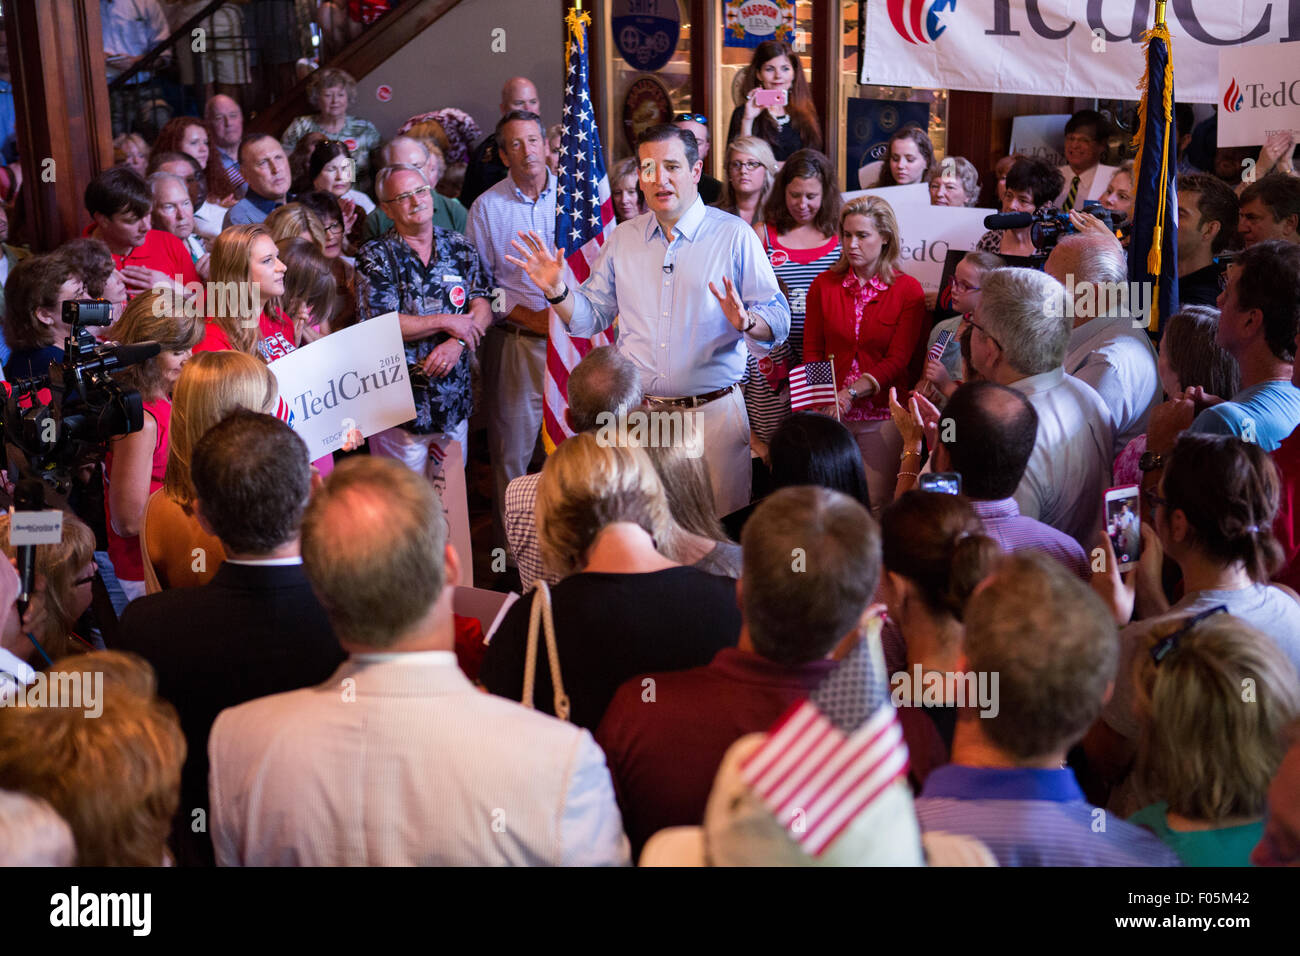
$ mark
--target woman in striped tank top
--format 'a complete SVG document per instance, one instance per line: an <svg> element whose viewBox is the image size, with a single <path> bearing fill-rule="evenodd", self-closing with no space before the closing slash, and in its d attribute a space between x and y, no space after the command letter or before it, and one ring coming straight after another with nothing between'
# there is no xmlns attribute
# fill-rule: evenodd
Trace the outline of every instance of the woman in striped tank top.
<svg viewBox="0 0 1300 956"><path fill-rule="evenodd" d="M840 200L833 163L821 152L804 148L791 155L782 168L767 203L763 226L755 227L790 304L792 321L789 339L760 360L750 353L744 389L754 451L766 459L768 442L778 426L791 414L787 373L801 363L806 294L814 279L839 259L840 249L838 223Z"/></svg>

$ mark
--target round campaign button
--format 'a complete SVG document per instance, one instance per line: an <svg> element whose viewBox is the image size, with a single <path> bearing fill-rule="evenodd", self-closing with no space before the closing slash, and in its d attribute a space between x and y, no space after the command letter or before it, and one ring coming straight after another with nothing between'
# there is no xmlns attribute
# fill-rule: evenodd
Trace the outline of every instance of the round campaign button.
<svg viewBox="0 0 1300 956"><path fill-rule="evenodd" d="M459 308L466 302L466 291L463 286L457 285L450 290L449 297L453 305Z"/></svg>
<svg viewBox="0 0 1300 956"><path fill-rule="evenodd" d="M391 100L393 92L392 87L386 84L381 84L376 89L376 98L381 102L387 102Z"/></svg>

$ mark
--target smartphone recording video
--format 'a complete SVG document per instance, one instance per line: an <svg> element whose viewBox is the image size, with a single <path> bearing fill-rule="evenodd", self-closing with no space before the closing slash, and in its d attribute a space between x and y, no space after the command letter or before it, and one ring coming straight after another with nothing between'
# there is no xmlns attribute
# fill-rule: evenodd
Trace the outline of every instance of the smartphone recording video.
<svg viewBox="0 0 1300 956"><path fill-rule="evenodd" d="M952 472L944 473L925 473L920 475L918 489L923 491L955 495L961 495L961 477L959 473Z"/></svg>
<svg viewBox="0 0 1300 956"><path fill-rule="evenodd" d="M1105 493L1105 514L1106 528L1120 571L1126 571L1136 565L1141 551L1140 516L1140 488L1136 484L1108 489Z"/></svg>
<svg viewBox="0 0 1300 956"><path fill-rule="evenodd" d="M754 101L754 105L758 107L784 107L787 102L787 95L785 90L773 90L759 89L755 91Z"/></svg>

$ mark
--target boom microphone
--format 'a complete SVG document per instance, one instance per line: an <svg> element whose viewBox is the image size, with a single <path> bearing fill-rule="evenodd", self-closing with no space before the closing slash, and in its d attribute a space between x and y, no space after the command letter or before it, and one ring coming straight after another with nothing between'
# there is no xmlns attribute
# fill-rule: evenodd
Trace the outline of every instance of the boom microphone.
<svg viewBox="0 0 1300 956"><path fill-rule="evenodd" d="M1030 213L1020 212L1002 213L989 215L984 220L985 229L994 230L1017 229L1032 226L1035 217Z"/></svg>

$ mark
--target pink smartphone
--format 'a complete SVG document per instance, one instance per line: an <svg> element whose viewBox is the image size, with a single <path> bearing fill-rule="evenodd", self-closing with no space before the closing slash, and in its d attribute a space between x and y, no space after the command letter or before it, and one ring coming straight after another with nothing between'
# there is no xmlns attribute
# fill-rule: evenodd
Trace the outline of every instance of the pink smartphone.
<svg viewBox="0 0 1300 956"><path fill-rule="evenodd" d="M1141 550L1140 517L1140 488L1136 484L1111 488L1105 492L1104 501L1106 527L1118 564L1118 571L1127 571L1138 563Z"/></svg>
<svg viewBox="0 0 1300 956"><path fill-rule="evenodd" d="M762 107L785 106L787 102L787 94L785 90L775 90L759 89L755 91L754 102L755 106Z"/></svg>

